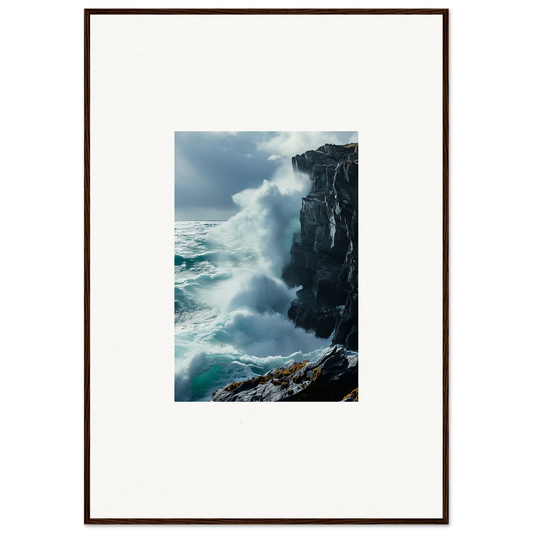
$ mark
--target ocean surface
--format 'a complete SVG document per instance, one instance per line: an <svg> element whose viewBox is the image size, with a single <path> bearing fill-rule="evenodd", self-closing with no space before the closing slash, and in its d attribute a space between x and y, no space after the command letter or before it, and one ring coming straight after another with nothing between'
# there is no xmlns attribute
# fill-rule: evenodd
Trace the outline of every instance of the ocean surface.
<svg viewBox="0 0 533 533"><path fill-rule="evenodd" d="M319 358L330 344L329 339L318 339L313 334L296 327L287 319L287 312L298 288L289 289L280 278L283 266L288 260L293 235L299 228L298 213L308 184L304 181L297 183L289 183L265 181L260 188L239 193L233 200L242 210L228 221L176 221L174 234L175 258L175 401L208 401L214 391L234 381L241 381L264 373L290 361L314 360Z"/></svg>

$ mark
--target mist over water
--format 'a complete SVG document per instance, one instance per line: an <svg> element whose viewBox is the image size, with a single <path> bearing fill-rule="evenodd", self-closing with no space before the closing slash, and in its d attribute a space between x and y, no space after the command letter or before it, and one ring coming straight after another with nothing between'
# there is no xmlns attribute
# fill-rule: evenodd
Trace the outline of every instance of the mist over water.
<svg viewBox="0 0 533 533"><path fill-rule="evenodd" d="M305 175L293 175L292 168L285 166L270 180L266 180L257 188L242 191L232 198L241 211L227 221L175 221L174 241L175 246L175 401L208 401L213 391L235 381L240 381L262 374L291 360L317 359L329 345L329 340L316 338L314 334L295 327L287 318L287 312L298 288L289 289L281 279L282 268L288 262L293 233L299 229L299 213L302 197L308 192L310 185Z"/></svg>

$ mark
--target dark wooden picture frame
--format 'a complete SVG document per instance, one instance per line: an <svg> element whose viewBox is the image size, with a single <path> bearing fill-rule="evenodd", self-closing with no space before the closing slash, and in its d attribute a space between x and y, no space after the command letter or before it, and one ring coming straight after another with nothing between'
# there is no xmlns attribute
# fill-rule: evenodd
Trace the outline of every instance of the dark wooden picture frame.
<svg viewBox="0 0 533 533"><path fill-rule="evenodd" d="M85 90L84 109L85 124L84 133L84 213L85 221L84 244L85 255L84 272L85 319L84 334L84 483L84 524L449 524L449 378L449 264L448 260L449 238L449 172L448 161L449 139L448 22L449 14L447 9L86 9L84 17L84 63L85 69L84 86ZM90 331L90 144L90 59L91 48L90 37L91 15L265 15L340 15L351 16L374 15L433 15L442 17L442 63L443 67L442 76L442 159L443 163L442 174L443 201L442 206L443 236L442 262L442 314L443 318L442 375L443 379L442 416L442 518L331 518L255 519L223 518L195 519L115 518L111 519L91 518L90 505L91 464L90 403Z"/></svg>

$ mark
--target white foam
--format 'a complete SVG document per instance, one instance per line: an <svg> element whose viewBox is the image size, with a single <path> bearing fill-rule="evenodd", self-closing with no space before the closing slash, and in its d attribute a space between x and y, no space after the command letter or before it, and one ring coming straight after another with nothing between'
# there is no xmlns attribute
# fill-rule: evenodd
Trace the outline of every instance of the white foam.
<svg viewBox="0 0 533 533"><path fill-rule="evenodd" d="M277 356L287 356L299 351L307 353L321 348L328 342L324 339L319 339L314 334L296 327L286 318L278 313L269 313L261 314L245 309L239 309L231 312L215 325L212 331L201 337L202 341L209 341L214 343L231 344L239 351L243 351L247 354L258 357Z"/></svg>
<svg viewBox="0 0 533 533"><path fill-rule="evenodd" d="M210 238L222 242L230 248L255 250L260 255L260 264L276 276L280 276L282 267L288 262L292 233L296 228L294 222L298 220L302 197L310 190L310 182L308 177L300 173L296 173L284 166L273 177L271 181L264 180L261 186L255 189L247 189L233 196L233 201L242 209L239 213L210 231Z"/></svg>

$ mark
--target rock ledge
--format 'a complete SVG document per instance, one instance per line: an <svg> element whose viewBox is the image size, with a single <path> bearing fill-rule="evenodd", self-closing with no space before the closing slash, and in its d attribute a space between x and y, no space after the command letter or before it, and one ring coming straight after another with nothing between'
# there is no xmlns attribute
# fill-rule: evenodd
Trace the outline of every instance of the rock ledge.
<svg viewBox="0 0 533 533"><path fill-rule="evenodd" d="M229 402L279 402L316 401L358 401L358 354L346 351L343 346L335 346L314 363L306 361L297 363L292 362L285 366L274 369L264 375L241 382L235 382L224 388L214 392L210 401Z"/></svg>

